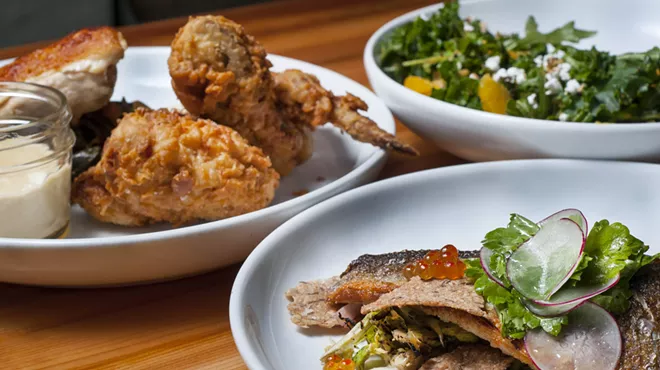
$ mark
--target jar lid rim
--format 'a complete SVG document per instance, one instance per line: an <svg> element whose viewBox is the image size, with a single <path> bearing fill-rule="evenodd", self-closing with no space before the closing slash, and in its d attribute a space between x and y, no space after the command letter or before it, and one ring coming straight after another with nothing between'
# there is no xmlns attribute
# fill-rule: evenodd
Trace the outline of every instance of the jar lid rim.
<svg viewBox="0 0 660 370"><path fill-rule="evenodd" d="M19 97L29 98L46 102L54 103L56 108L53 112L21 125L0 127L0 133L10 133L28 129L43 123L50 123L60 126L69 125L72 114L65 95L60 91L52 87L29 82L0 81L0 97L10 97L14 96Z"/></svg>

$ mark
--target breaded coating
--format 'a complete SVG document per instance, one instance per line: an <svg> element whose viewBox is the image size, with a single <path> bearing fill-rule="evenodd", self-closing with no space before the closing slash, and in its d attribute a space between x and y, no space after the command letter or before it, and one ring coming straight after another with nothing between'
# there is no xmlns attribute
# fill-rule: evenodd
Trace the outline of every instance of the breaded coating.
<svg viewBox="0 0 660 370"><path fill-rule="evenodd" d="M181 102L188 111L234 128L253 145L259 146L271 159L276 170L283 175L288 174L294 167L308 159L312 153L312 138L310 133L314 128L327 122L332 122L359 140L364 140L383 147L416 154L415 150L397 141L394 137L382 131L371 121L358 114L356 109L367 109L366 105L352 97L336 98L318 84L301 84L289 77L298 76L297 71L273 75L270 71L271 64L266 57L266 50L237 23L220 16L200 16L190 18L186 25L180 29L172 43L172 51L168 62L173 88Z"/></svg>
<svg viewBox="0 0 660 370"><path fill-rule="evenodd" d="M108 103L113 93L117 74L116 64L123 58L127 44L120 32L110 27L101 27L92 29L82 29L50 45L18 58L10 64L0 68L0 81L30 82L52 87L61 91L66 97L74 117L74 124L83 114L98 110Z"/></svg>
<svg viewBox="0 0 660 370"><path fill-rule="evenodd" d="M287 174L297 165L305 161L312 153L310 129L303 127L299 127L284 121L275 107L275 97L273 91L273 83L269 70L271 64L266 58L266 50L251 36L246 34L242 26L222 17L205 16L191 18L187 24L179 30L172 43L172 51L168 61L173 89L183 105L190 113L211 119L236 130L253 145L260 147L271 158L274 168L281 174Z"/></svg>
<svg viewBox="0 0 660 370"><path fill-rule="evenodd" d="M297 70L286 70L281 73L273 73L275 88L280 108L290 122L313 127L329 122L351 135L354 139L383 148L395 150L406 154L415 155L419 154L417 150L409 145L399 141L396 137L380 129L375 122L359 113L359 110L368 111L368 105L363 101L350 93L344 96L336 96L331 92L324 89L316 76Z"/></svg>
<svg viewBox="0 0 660 370"><path fill-rule="evenodd" d="M254 211L266 207L272 200L279 181L279 174L272 168L270 159L258 148L252 146L235 131L205 119L197 119L188 114L166 109L152 111L140 107L136 112L126 114L105 143L101 161L74 180L73 201L82 207L91 215L101 221L128 226L138 226L159 222L167 222L180 225L200 220L218 220Z"/></svg>

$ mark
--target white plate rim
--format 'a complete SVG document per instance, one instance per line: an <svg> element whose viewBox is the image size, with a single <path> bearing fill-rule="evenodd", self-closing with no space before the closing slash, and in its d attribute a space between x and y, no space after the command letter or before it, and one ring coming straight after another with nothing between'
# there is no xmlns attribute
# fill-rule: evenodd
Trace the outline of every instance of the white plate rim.
<svg viewBox="0 0 660 370"><path fill-rule="evenodd" d="M62 239L0 238L0 245L3 249L42 248L87 248L91 246L96 247L113 247L121 245L142 243L154 240L174 238L182 238L194 234L199 234L214 230L228 229L241 224L247 224L257 219L275 214L286 208L292 208L305 203L315 203L327 194L335 191L356 177L360 177L387 155L385 150L374 147L373 153L361 164L346 174L332 182L320 188L298 197L256 211L226 219L208 222L196 225L138 234L88 238ZM284 62L292 62L316 69L322 69L327 73L339 79L343 79L350 83L363 88L375 97L380 110L384 110L388 113L386 121L378 122L379 126L388 132L394 134L396 133L396 125L390 109L370 89L354 80L330 69L304 61L275 54L267 54L269 59L274 59ZM126 53L151 54L170 50L170 46L137 46L127 48ZM12 59L0 60L0 66L6 63ZM372 103L369 109L374 108Z"/></svg>
<svg viewBox="0 0 660 370"><path fill-rule="evenodd" d="M455 115L473 115L474 124L492 127L497 126L501 128L515 129L519 125L527 125L540 130L560 130L564 129L595 134L614 131L621 132L657 132L659 122L651 122L647 123L639 122L631 123L599 124L576 122L566 122L518 117L497 114L469 108L441 101L412 91L394 80L381 69L374 57L374 51L377 43L385 34L417 17L422 14L432 12L444 7L444 3L439 3L421 8L408 12L393 19L381 26L369 39L364 49L363 62L366 68L373 71L378 79L383 81L389 89L395 90L399 94L406 94L412 99L417 99L426 104L434 105ZM495 0L458 0L462 4L474 4L486 1L497 1Z"/></svg>
<svg viewBox="0 0 660 370"><path fill-rule="evenodd" d="M655 168L660 169L659 165L651 163L615 161L600 161L576 159L521 159L513 160L460 164L415 172L383 180L362 186L338 195L309 208L288 220L267 236L251 253L242 265L234 281L230 295L229 309L230 325L232 335L242 359L251 370L265 370L269 369L265 363L261 361L260 356L250 344L248 337L249 333L245 329L244 320L246 313L243 301L248 287L250 277L254 274L256 270L278 246L278 241L287 235L301 229L304 225L336 207L389 188L395 188L418 181L422 181L426 178L442 178L477 172L483 169L493 169L513 167L536 166L542 164L548 166L600 166L604 168L621 167Z"/></svg>

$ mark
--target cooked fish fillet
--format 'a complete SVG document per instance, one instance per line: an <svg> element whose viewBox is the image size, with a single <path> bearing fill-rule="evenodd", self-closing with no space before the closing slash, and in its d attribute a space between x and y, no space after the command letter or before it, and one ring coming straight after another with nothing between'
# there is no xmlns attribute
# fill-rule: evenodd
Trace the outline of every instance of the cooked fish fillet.
<svg viewBox="0 0 660 370"><path fill-rule="evenodd" d="M111 27L101 27L93 29L84 29L71 34L60 40L50 45L18 58L10 64L0 68L0 81L30 82L52 87L61 91L66 97L76 123L82 114L98 110L108 103L113 93L117 74L116 65L123 56L127 45L121 33Z"/></svg>
<svg viewBox="0 0 660 370"><path fill-rule="evenodd" d="M303 283L308 289L295 288L287 292L287 296L293 303L289 305L292 320L299 325L329 327L340 326L344 324L336 313L342 303L365 303L361 310L363 314L393 307L415 307L446 322L455 324L488 342L494 348L511 357L502 356L499 351L489 351L500 356L491 357L488 352L478 348L460 349L430 360L420 369L424 370L447 369L506 369L514 358L534 368L521 340L502 338L498 314L484 302L467 280L435 280L423 281L416 276L408 282L401 273L405 265L422 257L428 251L403 251L378 255L364 255L353 261L342 275L321 282ZM633 294L630 310L618 318L624 342L624 350L618 369L623 370L635 369L650 370L660 369L660 261L641 269L631 283ZM478 252L461 252L461 258L472 258L477 256ZM305 302L305 296L314 297ZM315 306L306 305L311 301Z"/></svg>
<svg viewBox="0 0 660 370"><path fill-rule="evenodd" d="M624 351L620 362L619 369L638 369L643 370L660 369L660 261L641 269L631 282L631 287L634 293L631 299L631 306L628 312L621 316L618 320L624 342Z"/></svg>
<svg viewBox="0 0 660 370"><path fill-rule="evenodd" d="M422 258L429 250L405 250L397 252L375 255L363 255L352 261L346 270L341 274L340 279L328 298L332 303L368 303L376 300L381 295L389 292L408 281L403 275L403 270L406 265ZM478 252L470 251L459 251L460 258L478 258Z"/></svg>
<svg viewBox="0 0 660 370"><path fill-rule="evenodd" d="M504 355L499 351L485 345L462 345L454 350L442 355L428 360L419 370L506 370L513 362L512 358Z"/></svg>

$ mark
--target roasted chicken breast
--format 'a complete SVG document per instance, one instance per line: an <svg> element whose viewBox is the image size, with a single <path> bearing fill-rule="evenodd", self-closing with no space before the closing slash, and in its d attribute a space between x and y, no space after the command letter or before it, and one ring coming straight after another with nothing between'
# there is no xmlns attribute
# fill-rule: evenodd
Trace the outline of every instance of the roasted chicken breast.
<svg viewBox="0 0 660 370"><path fill-rule="evenodd" d="M113 93L117 74L116 65L123 56L127 45L121 33L111 27L99 27L101 28L79 30L52 44L21 57L9 64L0 68L0 81L30 82L48 86L58 89L65 95L72 112L74 125L83 114L98 110L108 103Z"/></svg>

